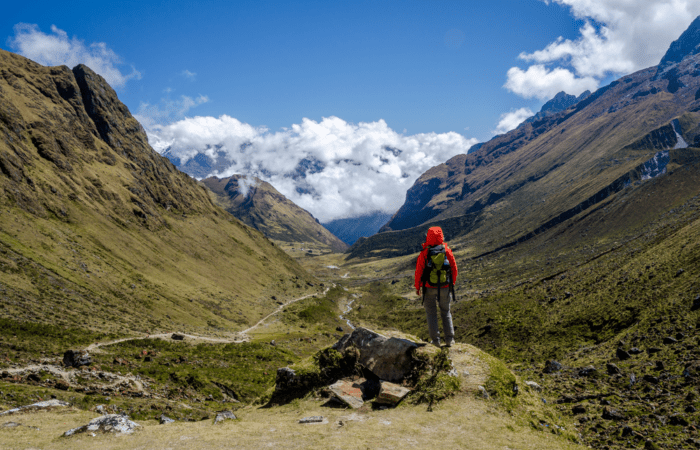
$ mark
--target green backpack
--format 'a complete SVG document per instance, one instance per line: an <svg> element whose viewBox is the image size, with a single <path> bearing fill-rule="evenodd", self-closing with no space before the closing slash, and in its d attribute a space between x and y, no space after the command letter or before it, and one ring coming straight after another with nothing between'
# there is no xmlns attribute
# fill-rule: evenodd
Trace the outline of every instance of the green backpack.
<svg viewBox="0 0 700 450"><path fill-rule="evenodd" d="M426 257L425 268L423 272L423 283L432 286L442 286L446 284L450 284L451 274L449 260L447 259L444 245L439 245L435 246L429 247Z"/></svg>

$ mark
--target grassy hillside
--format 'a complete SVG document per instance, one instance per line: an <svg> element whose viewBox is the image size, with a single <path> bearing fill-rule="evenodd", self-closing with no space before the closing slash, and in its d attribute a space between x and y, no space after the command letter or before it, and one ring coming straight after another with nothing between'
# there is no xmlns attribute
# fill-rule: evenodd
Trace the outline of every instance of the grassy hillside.
<svg viewBox="0 0 700 450"><path fill-rule="evenodd" d="M226 332L243 328L278 306L272 297L290 298L304 294L312 282L305 271L268 239L243 224L212 203L205 189L149 148L145 133L103 78L86 67L44 67L5 51L0 53L0 183L0 315L13 319L69 324L109 331L146 331L182 329Z"/></svg>
<svg viewBox="0 0 700 450"><path fill-rule="evenodd" d="M201 182L215 194L215 202L246 224L260 231L269 238L284 246L309 247L322 251L344 251L348 246L325 228L309 213L292 202L276 190L272 185L257 178L235 175L225 178L210 177L205 179Z"/></svg>

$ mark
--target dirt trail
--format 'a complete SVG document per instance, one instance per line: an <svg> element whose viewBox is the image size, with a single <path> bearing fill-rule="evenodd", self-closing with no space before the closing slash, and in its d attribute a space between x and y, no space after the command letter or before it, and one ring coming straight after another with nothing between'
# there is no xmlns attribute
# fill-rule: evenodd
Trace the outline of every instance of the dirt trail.
<svg viewBox="0 0 700 450"><path fill-rule="evenodd" d="M185 337L188 341L193 342L232 343L241 343L250 341L251 339L247 334L261 325L272 316L280 312L286 307L291 304L314 296L321 296L326 294L332 286L327 288L321 293L316 293L310 294L294 299L282 304L275 310L261 319L254 325L247 329L235 333L235 337L210 337L194 335L178 332L171 332L155 334L146 334L139 336L122 338L106 342L93 343L86 348L86 351L94 353L100 352L100 347L113 345L122 342L139 339L171 339L174 333Z"/></svg>

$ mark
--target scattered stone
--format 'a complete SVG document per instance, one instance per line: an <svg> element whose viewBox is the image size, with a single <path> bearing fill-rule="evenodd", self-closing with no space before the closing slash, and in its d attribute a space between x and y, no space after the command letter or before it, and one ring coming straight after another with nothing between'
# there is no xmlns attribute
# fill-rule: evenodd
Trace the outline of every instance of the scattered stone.
<svg viewBox="0 0 700 450"><path fill-rule="evenodd" d="M579 371L579 376L589 377L590 376L594 376L597 374L597 370L595 367L591 366L587 366Z"/></svg>
<svg viewBox="0 0 700 450"><path fill-rule="evenodd" d="M67 391L70 387L69 383L62 379L56 381L55 386L56 389Z"/></svg>
<svg viewBox="0 0 700 450"><path fill-rule="evenodd" d="M631 427L627 426L625 426L622 431L622 437L627 437L633 434L633 430Z"/></svg>
<svg viewBox="0 0 700 450"><path fill-rule="evenodd" d="M95 411L101 414L106 414L106 409L104 405L100 404L95 407Z"/></svg>
<svg viewBox="0 0 700 450"><path fill-rule="evenodd" d="M558 362L553 360L549 360L547 361L546 361L544 369L543 368L543 373L555 373L561 371L562 367L562 365Z"/></svg>
<svg viewBox="0 0 700 450"><path fill-rule="evenodd" d="M575 415L580 414L584 414L587 412L586 408L582 405L576 405L572 407L572 413Z"/></svg>
<svg viewBox="0 0 700 450"><path fill-rule="evenodd" d="M661 361L657 361L656 364L655 369L659 371L663 371L665 370L665 366L663 362Z"/></svg>
<svg viewBox="0 0 700 450"><path fill-rule="evenodd" d="M337 326L336 329L336 331L342 332L344 331L342 327L341 326Z"/></svg>
<svg viewBox="0 0 700 450"><path fill-rule="evenodd" d="M662 349L657 347L651 347L647 349L647 351L649 354L653 354L658 353L662 351Z"/></svg>
<svg viewBox="0 0 700 450"><path fill-rule="evenodd" d="M632 347L629 351L630 354L633 355L637 355L642 353L643 351L636 347Z"/></svg>
<svg viewBox="0 0 700 450"><path fill-rule="evenodd" d="M362 399L363 396L362 391L359 385L346 380L340 380L328 387L332 394L332 395L346 405L356 409L362 407L364 403Z"/></svg>
<svg viewBox="0 0 700 450"><path fill-rule="evenodd" d="M608 375L613 375L622 374L622 372L617 365L616 365L612 363L607 363L606 366L607 371Z"/></svg>
<svg viewBox="0 0 700 450"><path fill-rule="evenodd" d="M222 422L226 420L235 420L237 419L235 415L229 410L226 410L218 412L215 418L214 423L215 424Z"/></svg>
<svg viewBox="0 0 700 450"><path fill-rule="evenodd" d="M176 421L173 419L168 417L164 414L163 413L160 417L159 422L161 425L166 424L173 423Z"/></svg>
<svg viewBox="0 0 700 450"><path fill-rule="evenodd" d="M689 422L683 417L677 414L676 414L669 416L669 421L670 425L674 425L687 426L689 425Z"/></svg>
<svg viewBox="0 0 700 450"><path fill-rule="evenodd" d="M125 415L110 414L99 417L92 420L86 425L66 431L63 436L71 436L79 433L90 432L115 433L118 434L132 434L140 425L132 421Z"/></svg>
<svg viewBox="0 0 700 450"><path fill-rule="evenodd" d="M625 420L624 416L618 411L616 409L610 408L606 406L603 410L602 417L607 420L617 420L615 421Z"/></svg>
<svg viewBox="0 0 700 450"><path fill-rule="evenodd" d="M670 337L665 337L663 340L663 344L668 345L672 345L677 343L678 342L675 338L668 336Z"/></svg>
<svg viewBox="0 0 700 450"><path fill-rule="evenodd" d="M485 399L491 398L484 386L479 385L478 387L480 394L481 397Z"/></svg>
<svg viewBox="0 0 700 450"><path fill-rule="evenodd" d="M686 406L685 411L687 413L695 413L697 411L695 407L691 405L687 407Z"/></svg>
<svg viewBox="0 0 700 450"><path fill-rule="evenodd" d="M631 354L626 351L620 348L619 347L616 351L616 355L618 359L622 360L626 360L631 358Z"/></svg>
<svg viewBox="0 0 700 450"><path fill-rule="evenodd" d="M0 416L15 414L15 413L47 410L51 410L60 407L66 407L71 405L66 402L55 399L51 400L43 401L28 405L23 406L5 411L0 412Z"/></svg>
<svg viewBox="0 0 700 450"><path fill-rule="evenodd" d="M270 343L270 345L275 346L276 346L276 342L275 340L271 340Z"/></svg>
<svg viewBox="0 0 700 450"><path fill-rule="evenodd" d="M184 340L185 336L181 334L174 333L171 335L171 339L174 340Z"/></svg>
<svg viewBox="0 0 700 450"><path fill-rule="evenodd" d="M537 383L533 381L525 381L525 385L534 390L538 392L541 392L542 390L542 386L541 386Z"/></svg>
<svg viewBox="0 0 700 450"><path fill-rule="evenodd" d="M678 269L674 277L678 277L679 276L685 272L684 269Z"/></svg>
<svg viewBox="0 0 700 450"><path fill-rule="evenodd" d="M298 421L298 423L302 424L315 423L324 423L325 419L323 416L311 416L309 417L303 418Z"/></svg>
<svg viewBox="0 0 700 450"><path fill-rule="evenodd" d="M411 390L396 384L384 381L381 381L380 384L381 385L379 393L376 399L376 402L382 404L396 405L407 395L409 394Z"/></svg>
<svg viewBox="0 0 700 450"><path fill-rule="evenodd" d="M64 354L63 359L63 364L67 367L77 367L90 365L92 361L90 356L87 351L80 352L82 351L67 350Z"/></svg>
<svg viewBox="0 0 700 450"><path fill-rule="evenodd" d="M340 352L344 351L349 345L353 345L360 351L359 363L373 373L380 379L390 381L400 381L407 375L411 368L410 351L418 347L415 343L405 339L393 338L388 338L365 328L359 327L351 333L342 338L332 347Z"/></svg>
<svg viewBox="0 0 700 450"><path fill-rule="evenodd" d="M692 361L688 363L687 363L682 374L685 377L696 377L700 376L700 361Z"/></svg>
<svg viewBox="0 0 700 450"><path fill-rule="evenodd" d="M16 422L7 422L2 425L3 428L12 428L21 426L21 424Z"/></svg>

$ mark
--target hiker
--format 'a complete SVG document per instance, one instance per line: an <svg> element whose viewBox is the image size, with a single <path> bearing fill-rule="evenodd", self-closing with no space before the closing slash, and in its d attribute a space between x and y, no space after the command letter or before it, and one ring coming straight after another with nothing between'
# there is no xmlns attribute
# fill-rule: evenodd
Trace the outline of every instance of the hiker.
<svg viewBox="0 0 700 450"><path fill-rule="evenodd" d="M423 302L427 317L429 335L433 345L440 346L437 312L436 304L439 308L442 319L445 343L448 348L454 345L454 332L450 308L450 294L454 297L453 287L458 273L456 262L452 252L444 241L442 228L438 227L432 227L428 230L426 241L416 263L415 278L415 286L417 295L421 295L422 287Z"/></svg>

